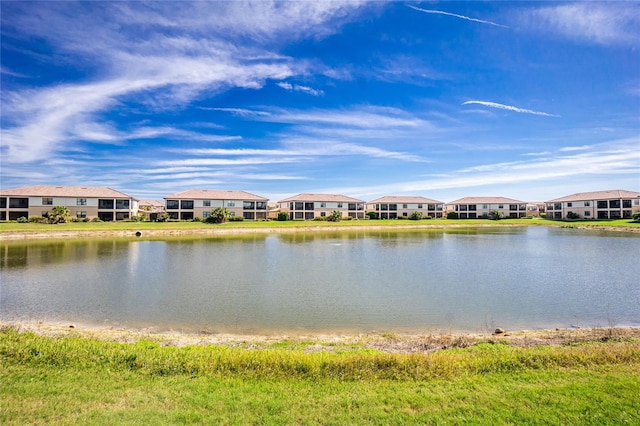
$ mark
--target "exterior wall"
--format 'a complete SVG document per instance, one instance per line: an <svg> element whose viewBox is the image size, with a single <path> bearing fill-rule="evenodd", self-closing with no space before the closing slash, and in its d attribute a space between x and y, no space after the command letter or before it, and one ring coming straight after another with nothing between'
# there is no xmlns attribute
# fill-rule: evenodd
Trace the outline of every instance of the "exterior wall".
<svg viewBox="0 0 640 426"><path fill-rule="evenodd" d="M430 204L426 203L422 204L412 203L376 203L376 204L367 204L367 211L372 211L376 213L380 219L393 219L399 217L410 217L414 212L418 212L422 213L423 217L429 216L433 218L441 218L443 215L444 204Z"/></svg>
<svg viewBox="0 0 640 426"><path fill-rule="evenodd" d="M110 220L122 220L129 219L137 214L138 210L138 201L130 198L105 198L73 197L38 197L34 196L24 197L8 197L2 196L6 201L0 203L0 220L15 220L21 217L44 216L51 211L54 206L63 206L68 208L72 218L83 219L91 219L101 217ZM102 208L98 200L108 200L113 204L113 208ZM20 206L12 207L12 200L16 201L19 199L24 201ZM124 204L129 203L127 207L118 208L119 202Z"/></svg>
<svg viewBox="0 0 640 426"><path fill-rule="evenodd" d="M247 220L263 220L267 219L267 200L262 201L250 200L229 200L179 199L166 199L165 204L165 209L171 219L191 220L195 217L206 219L213 209L222 207L228 209L232 217L243 217Z"/></svg>
<svg viewBox="0 0 640 426"><path fill-rule="evenodd" d="M522 218L527 216L527 209L526 204L522 203L514 204L505 203L487 204L481 203L479 204L456 204L452 205L453 210L458 214L460 219L465 219L484 218L488 217L491 212L496 211L500 211L505 218Z"/></svg>
<svg viewBox="0 0 640 426"><path fill-rule="evenodd" d="M316 218L328 217L334 211L340 211L343 218L350 217L357 219L364 219L364 203L332 202L320 202L322 201L310 202L309 201L301 202L291 201L287 202L279 203L280 211L288 213L290 220L312 220Z"/></svg>
<svg viewBox="0 0 640 426"><path fill-rule="evenodd" d="M629 218L635 213L640 212L640 199L620 198L622 199L610 199L571 201L547 203L546 208L546 217L550 219L567 219L570 212L578 215L579 219L606 219Z"/></svg>

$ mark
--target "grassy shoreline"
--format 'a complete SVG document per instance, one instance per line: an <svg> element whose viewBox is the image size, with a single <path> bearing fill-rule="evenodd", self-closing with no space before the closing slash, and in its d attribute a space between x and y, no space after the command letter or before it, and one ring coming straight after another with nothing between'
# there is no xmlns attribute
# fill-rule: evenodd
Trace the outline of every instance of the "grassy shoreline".
<svg viewBox="0 0 640 426"><path fill-rule="evenodd" d="M590 338L583 332L562 330L548 331L547 335L566 334L567 340L553 345L542 343L527 347L516 346L509 340L492 336L484 340L432 352L393 353L358 343L327 345L324 350L317 350L313 341L280 341L261 346L239 346L215 344L194 344L178 347L147 339L122 343L78 335L76 330L67 330L65 335L47 336L4 327L0 329L0 373L3 385L0 389L0 423L9 425L42 423L75 424L202 423L247 424L620 424L640 422L640 408L635 401L640 391L640 338L637 330L628 335L617 329L594 330ZM388 340L399 339L392 336L379 336Z"/></svg>
<svg viewBox="0 0 640 426"><path fill-rule="evenodd" d="M541 226L640 233L640 223L629 220L591 221L554 221L542 219L510 219L498 221L492 221L484 219L454 220L446 219L417 221L401 220L361 220L343 221L335 223L322 221L302 221L230 222L218 225L195 222L168 222L164 223L148 222L126 222L70 223L54 225L31 223L23 224L11 222L0 223L0 241L30 239L84 238L135 237L138 232L144 237L158 237L180 235L189 235L200 236L257 233L320 232L325 231L364 231L387 230L425 230L500 227Z"/></svg>

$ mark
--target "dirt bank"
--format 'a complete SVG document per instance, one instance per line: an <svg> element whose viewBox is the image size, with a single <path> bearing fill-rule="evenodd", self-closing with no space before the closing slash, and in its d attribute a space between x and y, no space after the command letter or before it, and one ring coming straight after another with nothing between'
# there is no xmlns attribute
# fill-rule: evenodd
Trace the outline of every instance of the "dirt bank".
<svg viewBox="0 0 640 426"><path fill-rule="evenodd" d="M462 348L485 342L497 342L503 340L512 346L523 347L531 347L543 345L564 345L575 342L604 341L619 339L640 338L640 328L603 328L507 331L503 333L407 334L320 334L312 335L300 334L267 336L263 335L240 335L203 332L199 333L184 333L177 331L159 331L151 329L131 329L115 327L102 327L72 324L33 322L0 322L0 328L13 328L22 332L30 332L47 336L72 336L124 343L134 343L140 341L153 341L165 346L181 347L191 345L220 345L250 349L259 349L268 348L280 343L287 342L293 347L299 347L308 352L346 350L356 348L368 348L390 353L426 353L449 348Z"/></svg>

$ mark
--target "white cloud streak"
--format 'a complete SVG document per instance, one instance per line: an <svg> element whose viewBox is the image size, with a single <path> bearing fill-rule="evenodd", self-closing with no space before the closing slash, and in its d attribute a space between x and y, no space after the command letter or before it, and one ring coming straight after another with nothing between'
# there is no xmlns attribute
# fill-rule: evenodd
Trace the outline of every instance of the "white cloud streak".
<svg viewBox="0 0 640 426"><path fill-rule="evenodd" d="M285 82L280 82L276 84L283 89L289 91L293 91L305 93L314 96L321 96L325 93L321 90L317 90L307 86L297 85L298 84L293 85L289 83Z"/></svg>
<svg viewBox="0 0 640 426"><path fill-rule="evenodd" d="M520 13L519 19L523 27L545 34L557 34L574 40L606 45L640 45L640 3L636 2L572 2L526 10Z"/></svg>
<svg viewBox="0 0 640 426"><path fill-rule="evenodd" d="M457 14L439 10L425 9L417 7L410 5L406 7L425 13L432 14L438 14L457 18L474 22L479 23L486 24L498 27L505 28L510 28L510 27L493 22L479 19Z"/></svg>
<svg viewBox="0 0 640 426"><path fill-rule="evenodd" d="M471 100L463 103L462 105L480 105L498 109L508 110L514 112L530 114L542 116L553 117L559 117L561 116L543 112L535 111L531 110L503 104L492 102L475 100Z"/></svg>

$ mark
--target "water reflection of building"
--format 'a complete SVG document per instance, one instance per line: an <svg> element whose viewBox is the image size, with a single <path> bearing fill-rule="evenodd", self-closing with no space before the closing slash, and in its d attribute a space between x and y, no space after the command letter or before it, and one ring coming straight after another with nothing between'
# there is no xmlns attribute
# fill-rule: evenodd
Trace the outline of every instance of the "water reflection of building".
<svg viewBox="0 0 640 426"><path fill-rule="evenodd" d="M0 191L0 220L16 220L23 217L27 218L37 216L43 217L50 213L54 206L62 206L68 208L72 218L81 219L92 219L97 218L104 221L127 220L138 214L138 200L126 194L107 187L57 186L38 185Z"/></svg>

